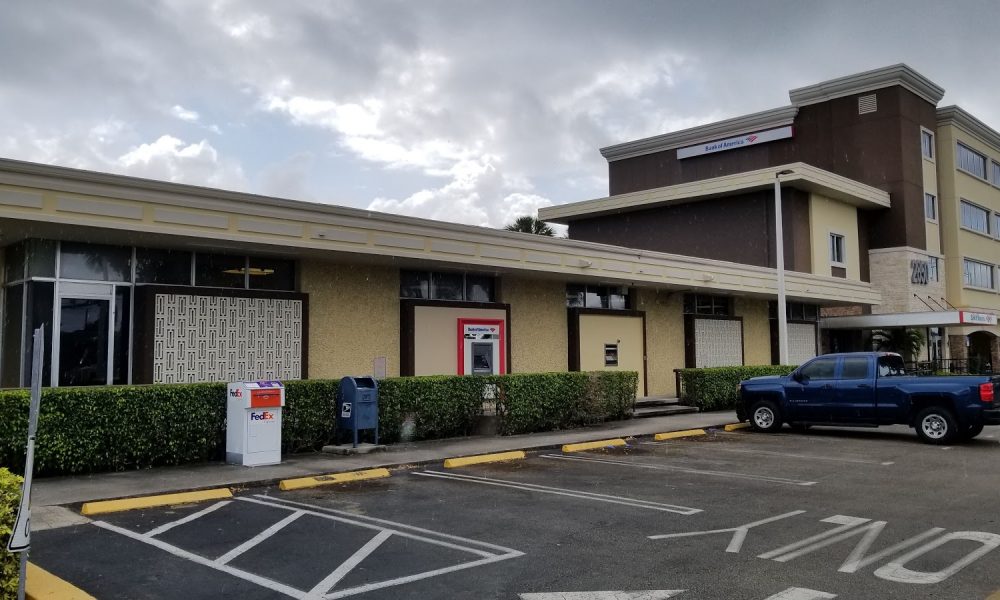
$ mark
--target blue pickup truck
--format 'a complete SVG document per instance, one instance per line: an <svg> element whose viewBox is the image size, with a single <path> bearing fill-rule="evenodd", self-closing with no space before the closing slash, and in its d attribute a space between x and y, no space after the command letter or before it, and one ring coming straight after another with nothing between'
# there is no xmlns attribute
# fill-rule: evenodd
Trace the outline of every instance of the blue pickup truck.
<svg viewBox="0 0 1000 600"><path fill-rule="evenodd" d="M976 437L986 425L1000 425L1000 377L980 376L913 376L905 374L903 358L898 354L881 352L864 352L821 355L805 363L786 376L755 377L741 382L737 412L741 421L748 420L756 431L775 432L786 422L794 429L804 429L813 425L876 427L882 425L903 424L913 427L924 442L935 444L947 444Z"/></svg>

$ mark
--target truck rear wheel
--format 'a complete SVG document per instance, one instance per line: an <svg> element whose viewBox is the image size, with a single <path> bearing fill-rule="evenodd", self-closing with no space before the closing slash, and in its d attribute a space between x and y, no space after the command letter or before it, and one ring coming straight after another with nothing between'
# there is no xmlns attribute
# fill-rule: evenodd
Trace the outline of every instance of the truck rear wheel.
<svg viewBox="0 0 1000 600"><path fill-rule="evenodd" d="M769 433L777 432L782 427L782 421L780 411L774 402L766 400L762 400L753 404L750 411L750 422L753 429L757 431Z"/></svg>
<svg viewBox="0 0 1000 600"><path fill-rule="evenodd" d="M930 406L919 412L915 423L916 431L921 440L927 443L941 445L945 445L953 442L959 434L959 429L953 414L949 409L939 406Z"/></svg>

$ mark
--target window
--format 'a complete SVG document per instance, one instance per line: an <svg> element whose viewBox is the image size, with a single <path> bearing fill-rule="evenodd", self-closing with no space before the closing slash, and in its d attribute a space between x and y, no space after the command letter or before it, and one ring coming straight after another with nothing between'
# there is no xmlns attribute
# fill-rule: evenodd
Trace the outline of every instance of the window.
<svg viewBox="0 0 1000 600"><path fill-rule="evenodd" d="M845 247L844 236L839 234L831 233L830 236L830 260L833 265L844 266L846 263Z"/></svg>
<svg viewBox="0 0 1000 600"><path fill-rule="evenodd" d="M937 199L935 195L927 193L925 193L925 219L937 221Z"/></svg>
<svg viewBox="0 0 1000 600"><path fill-rule="evenodd" d="M790 321L818 321L819 309L818 305L796 302L786 302L786 318ZM773 301L769 303L769 319L777 319L777 303Z"/></svg>
<svg viewBox="0 0 1000 600"><path fill-rule="evenodd" d="M847 357L843 359L842 368L840 379L845 380L867 379L870 377L869 372L869 361L867 357Z"/></svg>
<svg viewBox="0 0 1000 600"><path fill-rule="evenodd" d="M732 303L731 298L724 296L703 295L689 294L684 296L683 311L686 314L721 316L732 316Z"/></svg>
<svg viewBox="0 0 1000 600"><path fill-rule="evenodd" d="M250 256L248 262L247 278L250 289L256 289L282 291L295 291L295 262L290 260L273 259Z"/></svg>
<svg viewBox="0 0 1000 600"><path fill-rule="evenodd" d="M578 284L569 284L567 288L567 307L592 308L600 308L618 310L624 310L629 308L629 291L626 287L614 286L601 286Z"/></svg>
<svg viewBox="0 0 1000 600"><path fill-rule="evenodd" d="M245 288L246 257L216 254L207 254L197 253L195 260L195 285L199 286L231 288Z"/></svg>
<svg viewBox="0 0 1000 600"><path fill-rule="evenodd" d="M878 377L906 376L903 359L900 355L892 355L887 355L879 356L877 360L878 372Z"/></svg>
<svg viewBox="0 0 1000 600"><path fill-rule="evenodd" d="M964 259L964 285L989 289L994 289L994 280L993 265L969 259Z"/></svg>
<svg viewBox="0 0 1000 600"><path fill-rule="evenodd" d="M928 282L935 282L939 281L939 259L936 257L928 257L927 261L928 269Z"/></svg>
<svg viewBox="0 0 1000 600"><path fill-rule="evenodd" d="M996 186L1000 186L1000 164L995 161L991 161L991 182Z"/></svg>
<svg viewBox="0 0 1000 600"><path fill-rule="evenodd" d="M190 252L174 251L170 250L137 248L136 253L136 282L151 284L188 285L192 284L191 276L192 256Z"/></svg>
<svg viewBox="0 0 1000 600"><path fill-rule="evenodd" d="M921 146L922 154L923 158L934 159L934 135L932 132L921 129Z"/></svg>
<svg viewBox="0 0 1000 600"><path fill-rule="evenodd" d="M480 302L495 302L495 278L487 275L468 274L452 272L400 271L400 298Z"/></svg>
<svg viewBox="0 0 1000 600"><path fill-rule="evenodd" d="M982 179L986 179L986 160L985 156L975 151L960 143L957 144L958 159L958 168Z"/></svg>
<svg viewBox="0 0 1000 600"><path fill-rule="evenodd" d="M800 375L811 380L816 379L833 379L836 365L836 358L823 358L812 361L800 369Z"/></svg>
<svg viewBox="0 0 1000 600"><path fill-rule="evenodd" d="M1000 213L995 213L993 223L993 232L996 237L1000 239Z"/></svg>
<svg viewBox="0 0 1000 600"><path fill-rule="evenodd" d="M131 248L124 247L62 242L60 246L60 277L68 279L93 280L115 282L126 282L131 280Z"/></svg>
<svg viewBox="0 0 1000 600"><path fill-rule="evenodd" d="M963 200L960 202L961 208L961 225L966 228L986 234L989 234L989 225L990 215L989 211L981 207Z"/></svg>

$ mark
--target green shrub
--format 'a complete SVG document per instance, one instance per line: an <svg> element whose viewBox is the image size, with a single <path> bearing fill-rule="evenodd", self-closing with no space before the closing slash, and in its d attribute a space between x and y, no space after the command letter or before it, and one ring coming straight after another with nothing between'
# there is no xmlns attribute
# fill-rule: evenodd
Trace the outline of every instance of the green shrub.
<svg viewBox="0 0 1000 600"><path fill-rule="evenodd" d="M161 385L53 388L43 389L34 471L41 475L127 470L223 459L225 446L226 384L219 383ZM429 439L469 435L483 412L484 387L495 384L500 432L507 434L573 427L629 416L634 401L637 373L630 372L527 374L482 377L442 376L390 378L380 382L380 439L390 443L399 439L403 420L413 417L415 439ZM282 449L286 453L314 450L335 439L335 400L340 380L305 380L286 382L286 403L282 417ZM24 462L29 398L27 390L0 390L0 464L18 467Z"/></svg>
<svg viewBox="0 0 1000 600"><path fill-rule="evenodd" d="M680 373L683 396L685 403L696 406L703 411L730 409L735 408L738 400L738 386L741 381L754 377L772 375L786 375L796 368L795 366L781 365L765 365L761 366L742 366L693 369L682 369Z"/></svg>
<svg viewBox="0 0 1000 600"><path fill-rule="evenodd" d="M19 572L19 555L7 552L6 547L13 528L14 522L20 501L22 478L11 473L5 468L0 468L0 598L15 598L17 592Z"/></svg>

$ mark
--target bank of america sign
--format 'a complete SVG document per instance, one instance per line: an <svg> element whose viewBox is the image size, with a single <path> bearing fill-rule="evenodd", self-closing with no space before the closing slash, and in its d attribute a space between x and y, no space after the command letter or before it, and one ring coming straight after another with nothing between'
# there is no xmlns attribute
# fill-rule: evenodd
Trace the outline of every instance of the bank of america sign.
<svg viewBox="0 0 1000 600"><path fill-rule="evenodd" d="M677 149L677 158L681 159L723 151L730 150L793 137L793 129L791 125L782 127L720 140Z"/></svg>

